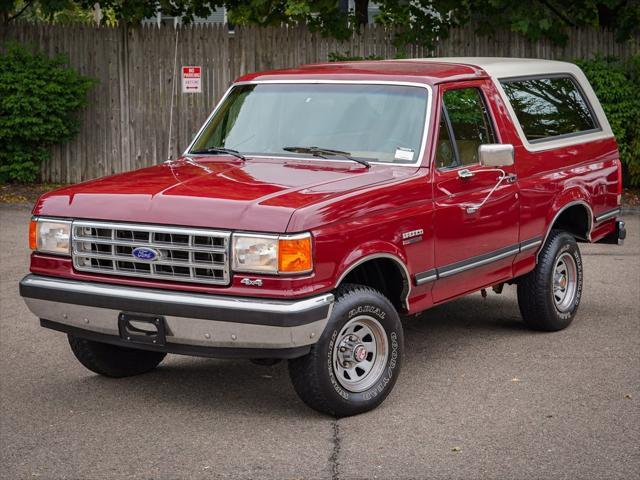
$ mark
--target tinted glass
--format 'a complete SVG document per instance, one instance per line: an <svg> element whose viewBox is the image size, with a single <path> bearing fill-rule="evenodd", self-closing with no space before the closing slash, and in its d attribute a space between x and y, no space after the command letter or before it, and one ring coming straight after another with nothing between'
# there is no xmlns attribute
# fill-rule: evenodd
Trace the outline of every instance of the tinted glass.
<svg viewBox="0 0 640 480"><path fill-rule="evenodd" d="M438 140L436 147L436 164L437 168L446 168L455 167L457 164L457 157L455 153L454 147L450 137L446 122L444 113L443 113L440 120Z"/></svg>
<svg viewBox="0 0 640 480"><path fill-rule="evenodd" d="M555 77L501 82L503 88L515 112L526 138L533 142L556 136L572 134L597 129L597 125L585 99L573 80L569 77Z"/></svg>
<svg viewBox="0 0 640 480"><path fill-rule="evenodd" d="M456 143L449 148L451 142L447 143L449 135L441 124L436 156L439 168L453 167L463 165L470 165L478 163L478 147L483 144L495 143L495 137L491 123L486 111L481 92L476 88L467 88L445 91L443 98L444 107L442 115L446 120L448 116ZM448 158L450 149L453 156L450 162Z"/></svg>
<svg viewBox="0 0 640 480"><path fill-rule="evenodd" d="M284 147L318 147L349 152L353 156L375 161L399 163L413 163L418 159L424 130L427 102L427 92L424 88L394 85L328 84L259 84L239 86L233 89L196 142L192 150L203 150L210 147L223 147L237 150L245 154L289 156L299 157L303 154L284 151Z"/></svg>

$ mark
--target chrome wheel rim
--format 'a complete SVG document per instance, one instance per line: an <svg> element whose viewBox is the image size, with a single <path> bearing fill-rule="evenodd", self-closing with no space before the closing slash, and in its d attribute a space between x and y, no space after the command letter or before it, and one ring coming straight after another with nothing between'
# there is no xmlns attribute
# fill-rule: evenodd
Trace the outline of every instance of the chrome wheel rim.
<svg viewBox="0 0 640 480"><path fill-rule="evenodd" d="M374 318L366 315L353 318L343 326L333 346L332 359L333 370L337 380L342 387L351 392L361 392L367 390L376 383L383 374L389 353L387 334L381 324Z"/></svg>
<svg viewBox="0 0 640 480"><path fill-rule="evenodd" d="M553 297L556 308L562 313L570 309L574 302L577 290L577 268L575 260L571 254L564 252L556 261L553 273Z"/></svg>

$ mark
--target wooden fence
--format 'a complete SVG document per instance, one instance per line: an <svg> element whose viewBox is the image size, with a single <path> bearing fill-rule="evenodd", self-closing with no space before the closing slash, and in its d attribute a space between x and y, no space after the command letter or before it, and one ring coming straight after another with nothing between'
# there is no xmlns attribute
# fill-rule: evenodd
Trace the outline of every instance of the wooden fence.
<svg viewBox="0 0 640 480"><path fill-rule="evenodd" d="M159 163L183 150L233 79L247 72L295 66L306 63L326 61L332 52L361 56L373 55L384 58L394 58L397 53L388 30L378 27L369 29L345 42L325 38L304 28L238 28L231 35L225 25L200 25L178 28L168 27L112 28L77 26L59 26L19 23L0 25L0 51L5 41L14 40L38 47L49 55L64 53L69 57L70 65L83 74L97 79L99 83L90 92L90 104L82 113L81 133L68 144L53 148L51 158L42 169L42 180L50 182L76 182ZM476 35L471 27L455 30L431 52L421 47L409 46L406 52L409 57L442 56L498 56L558 59L589 58L599 54L628 58L640 51L640 38L621 44L615 42L613 32L576 29L569 32L569 41L561 48L545 40L530 42L511 32L498 32L490 37ZM182 94L179 79L182 65L199 65L203 67L202 93ZM169 110L172 92L175 92L172 128L169 140ZM174 79L174 54L176 44L178 69Z"/></svg>

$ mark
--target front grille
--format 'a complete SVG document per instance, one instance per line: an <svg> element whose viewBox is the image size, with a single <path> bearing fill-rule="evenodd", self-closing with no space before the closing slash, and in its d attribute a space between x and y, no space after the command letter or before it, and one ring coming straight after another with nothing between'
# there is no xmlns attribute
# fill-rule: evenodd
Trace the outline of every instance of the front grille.
<svg viewBox="0 0 640 480"><path fill-rule="evenodd" d="M83 271L168 280L225 285L229 284L229 244L230 232L182 228L98 222L74 221L72 227L73 263L76 270ZM134 250L143 247L151 250L158 256L152 260L141 259L133 255Z"/></svg>

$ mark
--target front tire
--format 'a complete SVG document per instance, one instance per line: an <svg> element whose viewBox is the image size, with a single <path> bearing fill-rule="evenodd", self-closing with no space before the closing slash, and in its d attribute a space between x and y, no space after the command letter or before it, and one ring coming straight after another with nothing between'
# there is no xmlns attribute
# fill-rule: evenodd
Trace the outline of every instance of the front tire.
<svg viewBox="0 0 640 480"><path fill-rule="evenodd" d="M337 417L349 416L372 410L382 403L391 391L399 375L403 350L403 330L398 314L387 298L373 288L357 285L346 285L339 288L330 319L319 341L312 346L309 354L289 361L289 372L295 391L306 404L317 411Z"/></svg>
<svg viewBox="0 0 640 480"><path fill-rule="evenodd" d="M132 376L145 373L157 367L164 358L166 353L127 348L93 341L68 334L69 343L74 354L83 366L95 373L109 377L118 378Z"/></svg>
<svg viewBox="0 0 640 480"><path fill-rule="evenodd" d="M524 322L531 328L543 331L557 331L568 327L576 315L582 295L583 266L579 249L573 236L563 231L553 229L538 256L538 264L534 270L521 278L518 283L517 292L519 306Z"/></svg>

